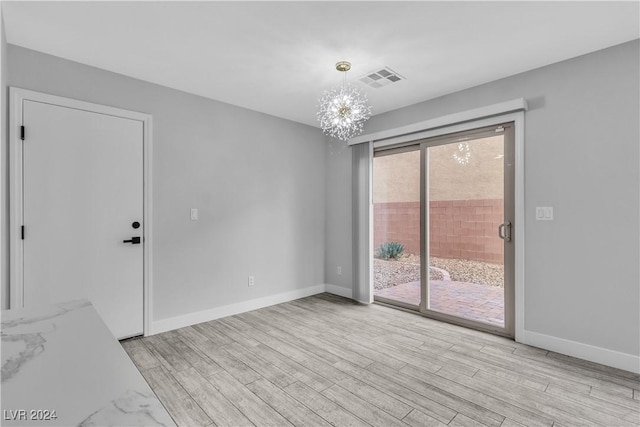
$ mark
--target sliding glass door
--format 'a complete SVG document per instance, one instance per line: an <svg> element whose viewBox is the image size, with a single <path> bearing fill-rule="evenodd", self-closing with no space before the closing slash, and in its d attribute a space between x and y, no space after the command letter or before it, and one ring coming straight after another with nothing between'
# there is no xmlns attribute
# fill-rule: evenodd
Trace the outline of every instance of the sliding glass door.
<svg viewBox="0 0 640 427"><path fill-rule="evenodd" d="M514 308L514 247L511 239L514 215L513 185L514 161L513 124L496 126L416 141L402 146L376 151L373 164L374 300L420 311L428 316L508 336L513 336Z"/></svg>
<svg viewBox="0 0 640 427"><path fill-rule="evenodd" d="M421 216L420 202L421 156L420 145L414 145L394 150L381 151L375 154L373 161L373 183L372 187L373 211L373 245L374 249L373 270L374 299L409 308L418 309L421 302Z"/></svg>

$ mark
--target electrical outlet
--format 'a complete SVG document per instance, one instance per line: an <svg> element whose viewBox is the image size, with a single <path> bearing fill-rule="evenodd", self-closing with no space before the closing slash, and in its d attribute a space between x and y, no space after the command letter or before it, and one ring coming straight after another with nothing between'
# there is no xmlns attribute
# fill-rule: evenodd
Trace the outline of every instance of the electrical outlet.
<svg viewBox="0 0 640 427"><path fill-rule="evenodd" d="M337 275L340 275L338 276L342 275L342 268L341 266L337 266Z"/></svg>
<svg viewBox="0 0 640 427"><path fill-rule="evenodd" d="M248 276L248 285L249 287L254 286L255 282L255 277L253 276Z"/></svg>

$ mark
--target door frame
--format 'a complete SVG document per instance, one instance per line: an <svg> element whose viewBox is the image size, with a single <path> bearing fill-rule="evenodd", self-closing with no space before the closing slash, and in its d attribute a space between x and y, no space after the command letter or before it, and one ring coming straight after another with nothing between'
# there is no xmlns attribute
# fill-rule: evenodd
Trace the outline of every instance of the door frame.
<svg viewBox="0 0 640 427"><path fill-rule="evenodd" d="M23 307L24 277L24 248L21 236L21 229L23 218L23 143L20 130L23 123L23 102L27 100L117 117L141 122L143 126L143 234L143 335L149 336L152 316L152 241L152 206L152 115L68 98L10 86L9 149L9 179L10 183L9 194L9 239L10 243L9 258L10 279L9 288L9 309ZM28 127L26 133L28 144Z"/></svg>
<svg viewBox="0 0 640 427"><path fill-rule="evenodd" d="M440 119L423 122L411 126L410 132L403 128L395 129L380 133L379 139L369 135L365 136L371 141L374 148L389 146L414 140L443 136L447 134L461 132L512 122L514 123L514 142L515 158L514 196L515 212L514 227L512 233L515 254L514 277L514 309L515 313L514 324L514 338L516 342L522 342L524 338L525 306L525 201L524 164L525 117L526 105L524 99L503 104L509 104L507 111L500 112L496 110L505 108L502 104L445 117ZM462 324L459 319L447 316L444 312L439 318L444 321L455 320L458 324ZM368 236L371 245L373 241L373 233ZM419 311L414 312L430 317L434 317ZM372 191L372 179L369 183L369 191ZM373 281L369 284L373 295ZM369 162L373 162L373 156L370 156ZM370 211L374 206L370 204ZM369 277L373 277L372 270ZM486 332L495 332L490 329Z"/></svg>

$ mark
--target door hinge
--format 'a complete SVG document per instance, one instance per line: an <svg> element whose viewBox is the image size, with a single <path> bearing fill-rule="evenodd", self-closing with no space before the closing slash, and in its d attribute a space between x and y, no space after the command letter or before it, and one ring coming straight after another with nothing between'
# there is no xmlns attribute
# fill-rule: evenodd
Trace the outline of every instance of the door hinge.
<svg viewBox="0 0 640 427"><path fill-rule="evenodd" d="M25 127L23 126L21 126L20 135L21 140L25 141Z"/></svg>
<svg viewBox="0 0 640 427"><path fill-rule="evenodd" d="M24 225L22 226L21 227L21 239L24 240L25 236L25 229Z"/></svg>

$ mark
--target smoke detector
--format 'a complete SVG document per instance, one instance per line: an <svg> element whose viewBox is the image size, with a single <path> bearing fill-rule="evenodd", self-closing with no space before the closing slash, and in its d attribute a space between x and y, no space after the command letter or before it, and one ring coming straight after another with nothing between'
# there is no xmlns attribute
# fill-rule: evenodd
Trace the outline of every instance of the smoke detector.
<svg viewBox="0 0 640 427"><path fill-rule="evenodd" d="M376 88L380 88L389 85L389 84L398 82L402 80L406 80L406 78L397 73L388 67L384 66L385 67L378 68L360 77L359 81L371 87Z"/></svg>

